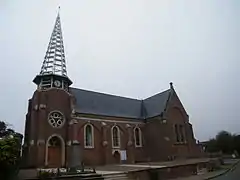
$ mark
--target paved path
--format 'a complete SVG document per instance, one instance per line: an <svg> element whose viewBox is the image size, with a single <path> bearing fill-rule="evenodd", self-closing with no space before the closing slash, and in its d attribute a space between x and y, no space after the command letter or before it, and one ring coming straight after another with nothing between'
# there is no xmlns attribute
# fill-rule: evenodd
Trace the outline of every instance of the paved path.
<svg viewBox="0 0 240 180"><path fill-rule="evenodd" d="M97 173L99 172L100 174L103 173L105 174L113 172L116 173L125 172L142 170L152 168L157 168L170 167L180 165L189 164L193 164L201 162L207 162L211 159L207 158L203 158L199 159L185 159L172 161L164 162L151 162L147 163L129 164L121 164L111 165L99 166L95 167Z"/></svg>
<svg viewBox="0 0 240 180"><path fill-rule="evenodd" d="M215 180L240 180L240 163L238 163L238 164L234 170L227 173L226 174L219 177L212 179Z"/></svg>
<svg viewBox="0 0 240 180"><path fill-rule="evenodd" d="M212 172L209 172L205 174L198 175L186 177L182 177L173 179L171 180L205 180L209 179L214 180L240 180L240 163L238 163L237 168L232 171L230 171L226 173L227 169L224 169ZM237 163L240 160L236 159L232 159L234 160L227 160L223 161L226 163L226 168L230 168L233 164ZM220 175L223 174L225 175ZM212 178L215 177L217 178ZM228 167L229 165L230 167Z"/></svg>

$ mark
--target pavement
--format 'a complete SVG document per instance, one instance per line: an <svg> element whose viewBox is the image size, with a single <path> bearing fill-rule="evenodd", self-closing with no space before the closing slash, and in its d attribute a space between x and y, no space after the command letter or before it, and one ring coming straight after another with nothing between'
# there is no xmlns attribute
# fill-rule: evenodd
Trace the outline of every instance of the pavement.
<svg viewBox="0 0 240 180"><path fill-rule="evenodd" d="M215 177L216 178L212 178L212 180L239 180L240 178L240 163L239 163L234 166L236 167L231 168L228 172L223 174L223 175Z"/></svg>
<svg viewBox="0 0 240 180"><path fill-rule="evenodd" d="M111 165L99 166L95 167L96 172L99 174L104 174L102 175L111 174L117 174L124 173L132 171L136 171L148 169L162 168L167 167L172 167L180 165L193 164L195 164L201 162L207 162L211 159L207 158L202 158L200 159L185 159L172 161L164 162L151 162L147 163L129 164L121 164ZM19 172L19 176L23 177L27 176L28 177L36 177L37 173L37 170L35 169L30 169L28 170L23 170ZM204 177L203 176L199 176L194 176L193 178L189 177L191 178L175 179L176 180L199 180L199 177ZM212 174L208 173L207 174L209 177L211 174L211 177L219 175L219 173L225 173L226 169L225 171L220 171L212 172ZM234 162L230 161L227 163L231 164Z"/></svg>
<svg viewBox="0 0 240 180"><path fill-rule="evenodd" d="M146 163L130 164L119 164L111 165L99 166L95 167L97 173L102 174L123 173L124 173L132 171L138 171L147 169L151 169L168 167L172 167L180 165L193 164L195 164L201 162L207 162L211 159L207 158L202 158L200 159L185 159L172 161L162 162L150 162Z"/></svg>
<svg viewBox="0 0 240 180"><path fill-rule="evenodd" d="M215 171L202 174L193 176L171 179L174 180L211 180L240 180L240 160L238 159L235 159L231 160L226 160L225 163L226 164L223 169Z"/></svg>

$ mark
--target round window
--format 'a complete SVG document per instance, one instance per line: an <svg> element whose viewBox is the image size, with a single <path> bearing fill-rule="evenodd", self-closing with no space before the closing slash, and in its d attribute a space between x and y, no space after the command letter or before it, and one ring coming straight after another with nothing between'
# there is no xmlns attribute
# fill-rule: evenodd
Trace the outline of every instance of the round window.
<svg viewBox="0 0 240 180"><path fill-rule="evenodd" d="M59 127L63 126L64 122L64 117L62 113L58 111L54 111L50 113L48 119L49 124L53 127L56 128L61 128Z"/></svg>

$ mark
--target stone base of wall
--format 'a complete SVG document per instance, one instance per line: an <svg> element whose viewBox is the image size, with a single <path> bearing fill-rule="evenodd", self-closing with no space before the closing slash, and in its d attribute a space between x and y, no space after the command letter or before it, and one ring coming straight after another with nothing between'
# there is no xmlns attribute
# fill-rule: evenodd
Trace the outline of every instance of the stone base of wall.
<svg viewBox="0 0 240 180"><path fill-rule="evenodd" d="M166 167L155 169L147 169L139 171L133 171L128 173L129 178L141 180L154 180L167 179L171 179L181 177L186 177L199 174L198 173L198 172L207 167L213 166L214 167L219 166L219 160L215 159L217 160L212 160L208 162L204 162L193 164L178 165L176 166Z"/></svg>
<svg viewBox="0 0 240 180"><path fill-rule="evenodd" d="M144 180L155 180L166 179L170 179L180 177L184 177L194 175L198 174L197 173L197 165L195 164L191 165L185 165L170 167L166 167L158 169L151 169L135 172L129 172L129 177L133 179Z"/></svg>

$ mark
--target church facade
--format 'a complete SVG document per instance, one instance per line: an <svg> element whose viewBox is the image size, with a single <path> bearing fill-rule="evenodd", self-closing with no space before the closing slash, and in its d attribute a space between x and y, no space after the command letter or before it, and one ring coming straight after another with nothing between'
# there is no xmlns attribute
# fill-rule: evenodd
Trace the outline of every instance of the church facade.
<svg viewBox="0 0 240 180"><path fill-rule="evenodd" d="M82 163L91 166L122 163L132 163L152 161L164 161L175 158L195 157L199 155L199 151L188 115L175 91L172 83L170 83L170 87L166 90L143 100L134 99L107 94L70 87L72 82L67 75L63 41L59 14L58 14L44 61L40 72L32 81L38 86L32 97L29 101L25 124L25 132L23 150L23 159L26 167L73 167L78 166Z"/></svg>

